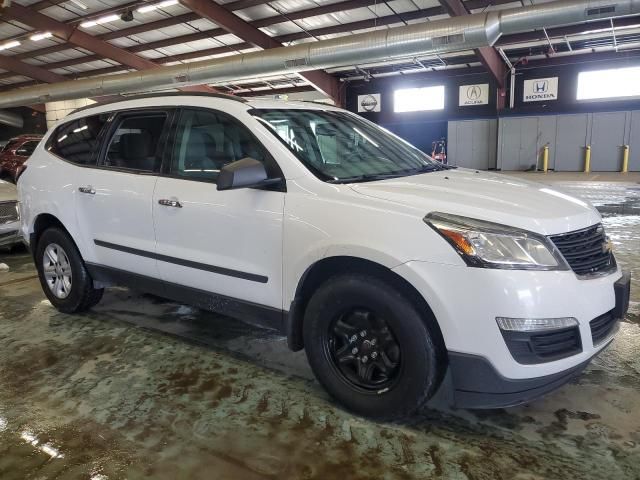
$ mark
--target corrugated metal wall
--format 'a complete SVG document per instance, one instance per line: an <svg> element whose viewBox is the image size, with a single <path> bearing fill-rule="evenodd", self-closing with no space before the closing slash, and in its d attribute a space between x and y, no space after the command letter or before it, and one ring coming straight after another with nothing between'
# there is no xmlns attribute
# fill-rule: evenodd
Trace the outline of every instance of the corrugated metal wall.
<svg viewBox="0 0 640 480"><path fill-rule="evenodd" d="M448 122L448 142L447 151L449 164L469 168L479 169L484 170L496 168L496 156L497 120L493 119L486 119L484 120L452 121Z"/></svg>
<svg viewBox="0 0 640 480"><path fill-rule="evenodd" d="M549 144L549 168L559 171L582 171L584 167L585 147L591 144L591 171L619 171L622 163L622 145L630 145L629 171L640 171L640 110L632 111L605 112L563 115L549 115L518 117L500 117L498 124L497 168L504 170L525 170L537 165L541 166L541 152L544 145Z"/></svg>

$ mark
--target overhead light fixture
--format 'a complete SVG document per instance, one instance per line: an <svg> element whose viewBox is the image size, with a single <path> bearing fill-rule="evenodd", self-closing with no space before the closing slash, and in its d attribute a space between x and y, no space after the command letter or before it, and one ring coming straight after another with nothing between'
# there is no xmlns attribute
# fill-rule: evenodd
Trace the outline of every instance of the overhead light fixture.
<svg viewBox="0 0 640 480"><path fill-rule="evenodd" d="M50 32L42 32L44 33L40 33L32 35L30 38L33 41L39 41L48 38L52 37L52 33Z"/></svg>
<svg viewBox="0 0 640 480"><path fill-rule="evenodd" d="M137 12L142 13L146 13L155 10L159 8L165 8L179 3L178 0L166 0L156 4L146 5L141 7L137 9Z"/></svg>
<svg viewBox="0 0 640 480"><path fill-rule="evenodd" d="M110 15L98 18L98 19L85 22L81 23L79 27L86 28L90 28L95 26L98 25L115 21L120 19L120 15L112 14L114 15Z"/></svg>
<svg viewBox="0 0 640 480"><path fill-rule="evenodd" d="M87 10L88 8L85 4L78 0L70 0L71 2L71 3L75 4L75 5L83 10Z"/></svg>
<svg viewBox="0 0 640 480"><path fill-rule="evenodd" d="M129 10L126 10L120 15L120 19L125 22L130 22L134 20L134 18L133 11Z"/></svg>
<svg viewBox="0 0 640 480"><path fill-rule="evenodd" d="M4 50L14 48L21 45L21 43L20 42L16 40L17 41L11 41L4 44L0 44L0 50Z"/></svg>

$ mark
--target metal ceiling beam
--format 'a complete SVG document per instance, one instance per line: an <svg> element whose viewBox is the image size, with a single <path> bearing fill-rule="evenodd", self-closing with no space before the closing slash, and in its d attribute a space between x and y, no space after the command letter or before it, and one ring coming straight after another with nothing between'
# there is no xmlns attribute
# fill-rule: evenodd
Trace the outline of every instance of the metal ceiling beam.
<svg viewBox="0 0 640 480"><path fill-rule="evenodd" d="M279 42L284 43L299 40L313 36L337 34L384 26L398 23L398 15L389 15L376 18L293 33L275 37ZM167 47L172 45L196 41L227 33L222 29L214 29L157 41L126 48L127 51L134 53ZM161 63L190 60L195 58L249 49L251 45L245 42L240 44L218 47L164 57L157 60ZM47 64L48 69L58 69L102 59L97 55L90 55ZM400 13L399 15L404 21L418 20L444 11L440 6L410 12ZM77 74L78 77L128 70L123 67L107 67ZM51 49L43 49L15 55L16 58L35 58L44 50ZM268 18L251 23L255 26L269 26ZM0 74L0 79L9 78L12 74ZM330 5L339 7L345 3L354 4L350 1ZM299 12L301 13L316 10L316 7ZM466 3L478 3L474 0ZM53 49L45 53L53 53ZM509 0L497 0L509 2ZM64 46L64 50L69 48Z"/></svg>
<svg viewBox="0 0 640 480"><path fill-rule="evenodd" d="M50 31L54 36L78 47L94 52L101 58L108 58L126 66L139 70L144 70L159 67L156 63L126 50L115 46L105 41L96 38L74 27L18 4L14 3L10 7L3 10L3 16L20 22L30 26L37 31ZM188 91L215 91L208 86L190 86ZM50 83L61 80L54 80Z"/></svg>
<svg viewBox="0 0 640 480"><path fill-rule="evenodd" d="M50 83L58 82L68 80L65 76L57 74L46 69L32 65L10 56L0 55L0 68L12 72L11 75L20 75L28 77L41 82Z"/></svg>
<svg viewBox="0 0 640 480"><path fill-rule="evenodd" d="M328 14L376 5L380 0L348 0L289 13L285 15L279 14L250 22L256 29L288 21L293 21L314 16ZM105 41L137 34L168 27L196 20L201 16L191 12L185 14L174 16L164 19L110 32L95 37ZM62 44L18 54L16 58L32 58L69 49L69 45ZM469 10L485 8L491 4L496 5L510 3L512 0L468 0L465 4ZM268 0L236 0L225 4L225 8L232 11L240 10L247 7L248 3L255 5L268 3ZM103 16L112 13L123 6L112 7L90 15L82 16L66 22L67 25L76 25L83 21ZM202 39L226 33L223 29L215 29L194 34L189 41ZM445 13L444 7L439 6L419 10L420 18L438 15ZM130 6L141 2L132 2L124 6ZM95 56L86 61L100 59ZM148 49L159 48L151 45ZM404 19L405 14L401 14Z"/></svg>
<svg viewBox="0 0 640 480"><path fill-rule="evenodd" d="M547 28L546 32L550 38L562 38L566 36L578 35L588 31L610 29L610 24L609 20L593 22L554 28ZM496 44L498 46L502 46L533 41L545 40L545 34L543 30L537 30L535 31L506 35L500 38ZM640 16L630 16L615 19L615 28L634 26L640 24Z"/></svg>
<svg viewBox="0 0 640 480"><path fill-rule="evenodd" d="M284 46L279 41L265 33L212 0L180 0L180 3L199 15L214 22L228 32L233 34L254 46L264 49L269 49ZM341 93L341 85L338 79L321 70L315 70L299 74L318 90L332 99L338 106L344 103Z"/></svg>
<svg viewBox="0 0 640 480"><path fill-rule="evenodd" d="M276 37L276 39L282 43L303 39L311 35L316 36L349 32L397 23L399 18L393 14L388 16L315 29L305 32L298 32ZM247 42L223 47L217 47L161 58L156 61L162 63L184 61L206 56L226 53L236 50L245 50L251 47ZM130 47L127 51L138 52L164 47L178 43L184 43L210 37L212 32L223 30L215 29L209 31L201 32ZM592 23L547 29L550 38L579 34L587 30L610 28L609 21L596 21ZM517 34L506 35L500 38L496 45L504 46L517 43L544 39L544 34L541 30ZM64 79L75 78L83 78L96 75L126 71L125 67L114 66L66 75ZM442 7L433 7L417 11L399 14L406 21L419 19L445 12ZM53 63L45 66L49 69L61 68L101 59L96 54ZM638 16L617 18L615 23L617 27L636 25L640 20ZM464 3L468 9L480 9L491 0L471 0ZM252 22L252 26L269 26L270 20L281 16L275 16ZM33 85L35 82L23 82L0 88L2 90ZM354 4L350 1L326 5L325 9L331 6L342 9ZM43 49L13 56L16 58L37 56ZM116 38L129 29L108 33ZM316 9L316 7L294 13L302 15ZM8 78L14 75L12 73L0 74L0 79ZM492 4L507 3L511 0L497 0ZM155 25L156 21L141 26ZM236 1L226 5L235 5L240 2ZM62 45L63 50L69 47Z"/></svg>
<svg viewBox="0 0 640 480"><path fill-rule="evenodd" d="M505 80L507 72L507 67L494 47L482 47L474 50L480 61L502 90L505 85ZM469 15L470 12L461 0L439 0L441 5L451 17Z"/></svg>
<svg viewBox="0 0 640 480"><path fill-rule="evenodd" d="M78 47L83 48L127 66L140 70L157 67L155 63L92 36L71 26L28 8L15 3L3 11L3 16L20 22L30 26L37 31L50 31L54 36Z"/></svg>

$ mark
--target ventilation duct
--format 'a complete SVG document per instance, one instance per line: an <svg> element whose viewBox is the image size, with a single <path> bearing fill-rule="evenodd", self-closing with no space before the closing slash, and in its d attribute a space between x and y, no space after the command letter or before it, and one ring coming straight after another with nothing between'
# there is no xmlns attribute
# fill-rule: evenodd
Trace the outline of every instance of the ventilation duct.
<svg viewBox="0 0 640 480"><path fill-rule="evenodd" d="M22 117L18 115L8 111L0 110L0 124L7 125L11 127L19 128L23 128L24 122Z"/></svg>
<svg viewBox="0 0 640 480"><path fill-rule="evenodd" d="M116 75L111 75L13 90L0 95L0 108L61 100L164 89L192 84L225 82L271 75L277 75L382 61L393 59L473 49L494 44L501 35L636 14L640 12L640 0L629 0L620 2L602 1L558 1L525 7L481 13L336 38L197 62Z"/></svg>

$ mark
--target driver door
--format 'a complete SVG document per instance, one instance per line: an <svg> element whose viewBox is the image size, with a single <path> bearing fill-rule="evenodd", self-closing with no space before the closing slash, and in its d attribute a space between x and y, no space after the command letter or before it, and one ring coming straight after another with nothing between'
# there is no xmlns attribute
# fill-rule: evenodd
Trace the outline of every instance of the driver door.
<svg viewBox="0 0 640 480"><path fill-rule="evenodd" d="M247 317L236 310L248 307L265 308L279 315L282 308L282 243L284 200L284 192L249 188L218 191L215 183L220 170L225 165L248 156L265 163L272 161L262 145L241 122L226 113L209 109L185 108L180 112L170 147L170 164L165 176L159 178L155 188L153 204L159 271L169 290L174 289L189 297L191 302L219 310L242 317Z"/></svg>

